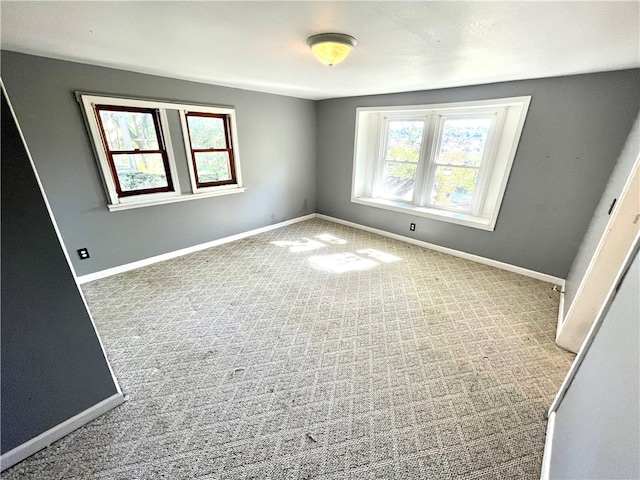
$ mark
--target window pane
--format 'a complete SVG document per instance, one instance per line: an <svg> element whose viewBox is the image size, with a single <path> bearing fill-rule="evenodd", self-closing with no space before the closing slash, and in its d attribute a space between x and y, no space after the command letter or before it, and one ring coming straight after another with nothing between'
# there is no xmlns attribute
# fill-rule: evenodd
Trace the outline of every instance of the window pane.
<svg viewBox="0 0 640 480"><path fill-rule="evenodd" d="M466 211L470 210L478 169L459 167L444 167L440 166L436 168L434 185L431 195L431 204L438 206L445 206Z"/></svg>
<svg viewBox="0 0 640 480"><path fill-rule="evenodd" d="M412 164L392 162L385 162L383 188L383 195L387 197L397 198L407 201L411 201L412 199L417 169L417 164Z"/></svg>
<svg viewBox="0 0 640 480"><path fill-rule="evenodd" d="M224 149L228 148L226 141L224 119L217 117L195 116L189 115L187 119L191 141L192 149Z"/></svg>
<svg viewBox="0 0 640 480"><path fill-rule="evenodd" d="M445 121L442 137L441 147L438 154L437 163L441 163L461 165L479 166L481 162L486 141L491 123L491 119L487 118L478 118L476 119L449 119Z"/></svg>
<svg viewBox="0 0 640 480"><path fill-rule="evenodd" d="M102 121L107 142L110 150L114 151L121 150L158 150L159 146L154 123L153 114L145 112L134 112L120 111L98 110Z"/></svg>
<svg viewBox="0 0 640 480"><path fill-rule="evenodd" d="M195 155L198 183L206 183L231 180L230 161L228 152L196 152Z"/></svg>
<svg viewBox="0 0 640 480"><path fill-rule="evenodd" d="M387 160L393 160L418 162L419 158L424 125L424 121L413 121L393 120L388 122L387 127L387 140L385 158Z"/></svg>
<svg viewBox="0 0 640 480"><path fill-rule="evenodd" d="M122 191L131 191L167 187L168 183L162 155L153 153L155 154L119 154L113 155L114 162Z"/></svg>

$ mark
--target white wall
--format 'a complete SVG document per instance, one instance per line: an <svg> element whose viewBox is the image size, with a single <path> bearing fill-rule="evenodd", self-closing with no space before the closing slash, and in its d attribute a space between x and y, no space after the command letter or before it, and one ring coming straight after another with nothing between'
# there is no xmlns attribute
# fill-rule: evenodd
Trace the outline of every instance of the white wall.
<svg viewBox="0 0 640 480"><path fill-rule="evenodd" d="M589 479L640 478L640 260L638 253L627 272L615 297L555 414L555 425L546 442L551 445L549 479Z"/></svg>

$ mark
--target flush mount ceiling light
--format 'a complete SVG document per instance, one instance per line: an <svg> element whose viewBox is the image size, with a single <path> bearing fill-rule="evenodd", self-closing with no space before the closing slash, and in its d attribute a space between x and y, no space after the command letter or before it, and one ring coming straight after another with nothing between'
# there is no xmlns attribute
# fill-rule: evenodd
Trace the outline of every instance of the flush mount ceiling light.
<svg viewBox="0 0 640 480"><path fill-rule="evenodd" d="M348 56L352 49L356 46L357 42L355 38L346 34L332 33L323 33L308 37L307 42L315 56L324 64L331 66L341 62Z"/></svg>

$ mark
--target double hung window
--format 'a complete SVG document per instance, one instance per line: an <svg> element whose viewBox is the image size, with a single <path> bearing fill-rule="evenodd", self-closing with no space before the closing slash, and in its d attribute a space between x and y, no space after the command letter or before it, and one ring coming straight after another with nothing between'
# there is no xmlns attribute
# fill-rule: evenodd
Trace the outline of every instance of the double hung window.
<svg viewBox="0 0 640 480"><path fill-rule="evenodd" d="M233 145L232 141L230 116L226 114L191 112L186 112L183 117L183 127L185 131L185 140L189 148L191 160L191 169L194 188L199 188L235 184L236 180Z"/></svg>
<svg viewBox="0 0 640 480"><path fill-rule="evenodd" d="M119 198L149 193L168 192L173 190L173 186L167 153L164 143L157 110L122 106L96 105L95 112L112 179Z"/></svg>
<svg viewBox="0 0 640 480"><path fill-rule="evenodd" d="M494 228L529 102L529 97L515 98L457 104L405 107L363 108L357 109L357 117L352 202L399 211L489 230Z"/></svg>
<svg viewBox="0 0 640 480"><path fill-rule="evenodd" d="M378 183L377 188L379 197L394 199L411 202L414 194L422 143L425 132L426 119L422 118L396 117L391 116L384 119L384 144L382 148L383 154L378 166Z"/></svg>
<svg viewBox="0 0 640 480"><path fill-rule="evenodd" d="M196 105L187 105L157 101L97 96L77 93L77 97L82 106L94 147L108 199L108 207L111 211L241 192L245 190L241 181L234 108ZM178 179L178 171L189 172L189 178ZM170 140L184 139L183 147L180 140L175 149ZM187 168L177 169L179 162L186 162Z"/></svg>

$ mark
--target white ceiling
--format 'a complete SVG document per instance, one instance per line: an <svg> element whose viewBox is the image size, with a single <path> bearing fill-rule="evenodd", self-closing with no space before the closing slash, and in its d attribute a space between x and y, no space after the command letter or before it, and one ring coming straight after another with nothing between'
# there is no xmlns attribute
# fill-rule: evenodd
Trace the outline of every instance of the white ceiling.
<svg viewBox="0 0 640 480"><path fill-rule="evenodd" d="M314 99L429 89L629 68L640 66L640 1L622 2L360 2L346 1L314 2L292 1L262 2L224 1L180 2L33 2L0 1L2 49L215 84ZM323 66L313 57L305 41L308 36L323 32L347 33L357 38L358 46L344 63L331 67Z"/></svg>

